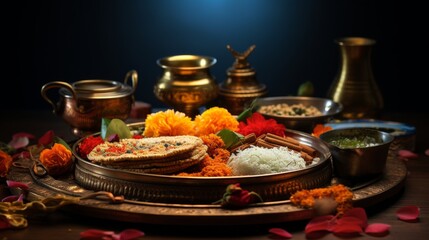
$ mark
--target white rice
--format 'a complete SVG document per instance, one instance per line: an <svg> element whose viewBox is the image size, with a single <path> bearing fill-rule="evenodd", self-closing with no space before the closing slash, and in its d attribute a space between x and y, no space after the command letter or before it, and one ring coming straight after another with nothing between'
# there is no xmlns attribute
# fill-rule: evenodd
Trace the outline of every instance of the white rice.
<svg viewBox="0 0 429 240"><path fill-rule="evenodd" d="M231 155L227 164L232 168L233 175L253 175L275 173L283 172L293 170L297 170L305 168L306 164L305 160L301 157L300 153L290 150L286 147L265 148L256 146L252 146Z"/></svg>

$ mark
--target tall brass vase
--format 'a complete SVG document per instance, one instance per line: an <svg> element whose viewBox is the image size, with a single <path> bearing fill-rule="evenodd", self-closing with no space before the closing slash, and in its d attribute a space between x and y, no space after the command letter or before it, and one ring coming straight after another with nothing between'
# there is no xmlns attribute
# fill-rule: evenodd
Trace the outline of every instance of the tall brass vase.
<svg viewBox="0 0 429 240"><path fill-rule="evenodd" d="M343 106L341 117L345 119L372 118L377 118L383 107L383 99L375 80L373 74L371 63L371 53L372 49L375 44L375 40L366 38L355 37L337 39L336 42L339 46L341 55L341 62L338 73L331 85L327 96L333 100L342 104Z"/></svg>

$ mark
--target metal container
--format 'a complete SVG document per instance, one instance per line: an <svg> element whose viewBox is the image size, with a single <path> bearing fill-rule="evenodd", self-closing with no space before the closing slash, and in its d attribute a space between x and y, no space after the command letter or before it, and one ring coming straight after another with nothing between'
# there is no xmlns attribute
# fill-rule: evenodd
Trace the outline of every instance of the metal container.
<svg viewBox="0 0 429 240"><path fill-rule="evenodd" d="M372 129L362 128L349 128L347 129L335 129L324 133L319 136L321 140L327 143L332 155L333 160L334 176L341 178L359 180L367 179L379 177L385 170L390 145L395 138L389 133ZM363 137L372 137L377 143L377 144L364 147L341 148L333 144L333 141L341 138L346 139L360 138Z"/></svg>
<svg viewBox="0 0 429 240"><path fill-rule="evenodd" d="M98 191L107 191L111 192L115 195L123 195L128 199L134 199L142 201L169 203L187 203L191 204L204 203L212 203L222 198L228 184L240 183L242 187L250 191L254 191L261 195L264 201L275 201L288 199L292 193L302 189L308 189L325 186L329 185L332 177L331 159L331 155L326 145L320 140L310 135L300 132L288 130L287 135L297 139L300 143L311 146L317 150L320 160L319 162L304 169L273 174L241 176L213 177L189 177L169 175L149 174L133 172L110 168L98 165L79 157L77 153L78 144L83 140L83 138L75 143L73 147L73 152L77 158L75 169L74 178L79 185L87 189ZM138 128L143 123L130 125Z"/></svg>
<svg viewBox="0 0 429 240"><path fill-rule="evenodd" d="M383 98L374 77L371 64L371 53L372 49L375 44L375 40L366 38L356 37L349 37L335 40L341 51L341 63L337 75L332 83L328 92L327 97L343 104L344 109L340 115L345 119L368 118L377 118L383 107Z"/></svg>
<svg viewBox="0 0 429 240"><path fill-rule="evenodd" d="M279 123L281 123L285 125L287 129L303 131L311 134L315 125L320 123L323 124L327 122L332 118L337 115L342 111L342 104L336 102L330 99L324 98L311 97L295 96L279 96L277 97L271 97L261 98L257 100L256 105L257 106L256 111L260 106L264 106L280 104L286 104L290 105L297 104L301 104L307 107L312 106L318 109L322 114L318 116L283 116L268 114L261 114L265 117L275 119Z"/></svg>
<svg viewBox="0 0 429 240"><path fill-rule="evenodd" d="M66 82L58 81L49 82L41 87L41 95L48 103L52 105L54 114L62 117L72 128L73 133L78 136L83 136L100 131L102 118L118 118L122 120L127 119L130 113L132 105L134 102L134 93L137 86L138 76L136 70L131 70L125 75L124 84L116 81L96 79L82 80L75 82L71 84ZM59 98L56 103L52 100L52 96L48 95L49 89L59 88ZM127 84L129 78L132 84L131 86Z"/></svg>
<svg viewBox="0 0 429 240"><path fill-rule="evenodd" d="M176 110L182 112L191 117L193 117L199 114L198 108L203 106L216 98L217 94L218 88L213 75L211 74L210 69L217 61L215 58L206 56L190 55L179 55L161 58L157 60L157 64L164 70L162 74L157 81L154 87L154 93L157 98L164 103L172 107Z"/></svg>

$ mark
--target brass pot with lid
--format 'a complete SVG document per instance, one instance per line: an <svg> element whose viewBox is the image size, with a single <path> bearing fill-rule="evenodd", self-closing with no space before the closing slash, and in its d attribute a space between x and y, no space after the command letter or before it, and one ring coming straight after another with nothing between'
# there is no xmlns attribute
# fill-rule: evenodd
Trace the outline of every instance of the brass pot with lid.
<svg viewBox="0 0 429 240"><path fill-rule="evenodd" d="M250 105L253 100L260 97L265 96L268 92L265 84L259 83L256 77L256 71L251 66L247 59L250 54L255 49L255 45L250 46L245 52L241 53L236 51L228 44L227 48L231 53L235 59L233 65L227 69L227 79L219 84L219 105L228 109L231 114L237 115L241 113L246 107Z"/></svg>
<svg viewBox="0 0 429 240"><path fill-rule="evenodd" d="M98 79L90 79L77 81L71 84L63 81L56 81L50 82L42 86L41 91L41 95L48 103L52 105L54 114L62 117L72 128L73 133L78 136L83 136L100 131L102 118L116 118L124 120L128 118L134 101L134 94L138 81L138 76L137 71L131 69L126 75L123 83L117 81ZM50 89L58 88L59 98L56 103L52 100L53 96L47 95ZM132 85L127 84L129 79Z"/></svg>

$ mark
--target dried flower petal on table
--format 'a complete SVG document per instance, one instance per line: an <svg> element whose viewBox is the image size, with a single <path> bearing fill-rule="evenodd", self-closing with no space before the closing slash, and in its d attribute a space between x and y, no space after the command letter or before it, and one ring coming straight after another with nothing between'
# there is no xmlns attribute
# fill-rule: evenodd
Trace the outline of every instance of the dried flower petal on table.
<svg viewBox="0 0 429 240"><path fill-rule="evenodd" d="M239 127L238 133L239 133L245 136L254 133L257 137L263 134L270 133L280 136L284 136L286 128L283 124L277 123L277 121L273 119L265 119L263 115L262 115L258 112L254 112L250 117L246 119L246 123L244 122L239 122L238 129Z"/></svg>
<svg viewBox="0 0 429 240"><path fill-rule="evenodd" d="M415 206L404 206L397 210L396 215L398 219L403 221L410 222L417 222L419 218L420 212L420 211L419 207Z"/></svg>
<svg viewBox="0 0 429 240"><path fill-rule="evenodd" d="M407 159L411 159L418 158L418 154L415 153L409 150L408 150L403 149L398 151L398 155L400 158Z"/></svg>
<svg viewBox="0 0 429 240"><path fill-rule="evenodd" d="M293 237L293 235L287 231L281 228L270 228L268 232L274 235L276 239L279 239L279 237L283 239L289 239Z"/></svg>
<svg viewBox="0 0 429 240"><path fill-rule="evenodd" d="M140 231L136 229L127 229L117 234L114 233L116 232L111 231L107 231L95 229L88 229L88 230L81 232L80 235L81 239L89 239L94 240L98 239L103 240L131 240L136 239L145 235L144 232Z"/></svg>
<svg viewBox="0 0 429 240"><path fill-rule="evenodd" d="M169 109L169 110L153 113L148 115L145 121L145 128L142 136L149 137L167 136L188 135L194 135L194 123L191 118L187 117L184 113L176 111Z"/></svg>
<svg viewBox="0 0 429 240"><path fill-rule="evenodd" d="M365 233L372 236L381 237L385 236L389 233L390 229L391 226L389 224L379 223L372 223L374 224L369 224L365 229Z"/></svg>
<svg viewBox="0 0 429 240"><path fill-rule="evenodd" d="M38 143L41 145L45 146L49 146L54 140L55 134L53 130L48 130L43 136L38 139Z"/></svg>
<svg viewBox="0 0 429 240"><path fill-rule="evenodd" d="M12 140L9 143L9 145L15 149L19 149L28 146L30 139L34 139L35 138L34 135L28 133L22 132L18 133L17 133L12 136Z"/></svg>
<svg viewBox="0 0 429 240"><path fill-rule="evenodd" d="M223 129L228 129L232 131L238 130L239 123L234 116L229 113L227 109L219 107L213 107L206 110L201 114L195 117L194 121L196 130L196 135L199 136L212 134L216 134L218 132Z"/></svg>

